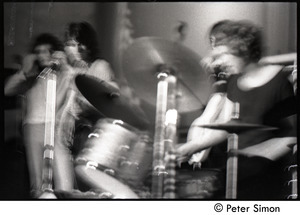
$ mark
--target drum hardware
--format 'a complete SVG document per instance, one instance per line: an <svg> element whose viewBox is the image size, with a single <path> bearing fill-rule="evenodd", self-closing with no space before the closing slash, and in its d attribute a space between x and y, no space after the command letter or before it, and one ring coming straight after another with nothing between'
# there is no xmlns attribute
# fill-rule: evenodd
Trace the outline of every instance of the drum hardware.
<svg viewBox="0 0 300 215"><path fill-rule="evenodd" d="M288 185L289 187L291 183L295 183L296 182L297 184L297 179L293 179L289 181L288 180Z"/></svg>
<svg viewBox="0 0 300 215"><path fill-rule="evenodd" d="M238 165L238 156L236 155L229 155L229 153L227 158L226 181L226 191L225 198L228 199L236 199L237 195L237 185ZM232 133L228 135L227 151L229 152L238 150L238 136L236 133ZM238 102L234 102L233 105L233 110L231 119L235 120L239 119L240 111L240 105Z"/></svg>
<svg viewBox="0 0 300 215"><path fill-rule="evenodd" d="M290 168L293 168L292 175L292 181L296 182L297 183L292 183L292 187L291 190L292 194L288 197L289 200L289 198L293 199L297 199L298 197L298 190L297 177L298 173L297 169L298 165L296 164L295 165L291 165L288 170L290 170ZM297 57L294 61L292 74L292 78L294 93L296 97L297 95ZM293 147L293 155L297 155L297 145L296 143ZM296 163L296 159L293 161Z"/></svg>
<svg viewBox="0 0 300 215"><path fill-rule="evenodd" d="M112 176L116 176L116 172L112 169L107 168L98 164L97 162L85 159L86 158L78 157L75 162L77 166L78 165L85 165L85 168L94 170L99 169L103 171L105 173ZM89 151L92 152L92 150Z"/></svg>
<svg viewBox="0 0 300 215"><path fill-rule="evenodd" d="M125 123L121 120L115 120L111 123L116 124L124 125L123 124Z"/></svg>
<svg viewBox="0 0 300 215"><path fill-rule="evenodd" d="M86 166L87 168L94 169L94 170L98 167L98 163L91 161L87 161Z"/></svg>
<svg viewBox="0 0 300 215"><path fill-rule="evenodd" d="M151 174L155 175L154 174L158 176L163 175L167 175L168 173L166 170L165 165L157 165L154 167L154 171L152 172L155 172Z"/></svg>
<svg viewBox="0 0 300 215"><path fill-rule="evenodd" d="M231 154L230 156L230 152L238 149L238 135L234 133L230 134L229 133L227 146L228 156L227 160L226 181L226 193L225 198L228 199L236 199L237 195L237 185L238 165L238 156L235 154Z"/></svg>
<svg viewBox="0 0 300 215"><path fill-rule="evenodd" d="M104 172L105 173L109 175L114 176L116 175L115 171L112 169L105 169Z"/></svg>
<svg viewBox="0 0 300 215"><path fill-rule="evenodd" d="M90 133L88 136L88 138L90 138L94 137L99 138L99 135L96 133Z"/></svg>
<svg viewBox="0 0 300 215"><path fill-rule="evenodd" d="M297 168L298 165L296 163L295 165L291 165L287 168L289 172L290 171L291 171L292 168Z"/></svg>
<svg viewBox="0 0 300 215"><path fill-rule="evenodd" d="M177 140L176 136L177 126L176 94L176 77L172 75L169 75L166 73L171 71L166 67L159 67L164 69L162 75L158 74L158 78L163 77L158 83L157 105L156 120L153 157L154 157L152 166L153 170L152 185L152 194L153 198L175 198L175 168L176 164L175 153L175 145Z"/></svg>
<svg viewBox="0 0 300 215"><path fill-rule="evenodd" d="M291 194L288 195L287 199L297 199L298 197L298 176L297 178L298 174L296 173L298 173L297 169L298 165L296 164L292 164L287 167L286 166L286 170L290 173L291 180L288 181L287 184L288 189ZM292 162L294 163L298 162L296 161L297 149L297 145L296 143L293 147L293 158Z"/></svg>
<svg viewBox="0 0 300 215"><path fill-rule="evenodd" d="M245 123L239 119L239 103L235 103L233 108L232 119L226 123L216 124L198 125L201 127L220 130L224 130L229 132L228 139L227 148L228 156L227 160L226 183L226 194L225 199L236 199L237 195L237 177L238 171L237 173L238 161L238 134L247 131L254 129L267 130L274 130L278 128L255 124Z"/></svg>
<svg viewBox="0 0 300 215"><path fill-rule="evenodd" d="M176 155L175 146L177 143L177 131L178 113L176 109L177 107L177 78L174 76L170 76L169 81L169 90L167 103L168 111L166 112L165 133L165 158L166 170L168 174L164 176L164 183L163 198L168 199L176 199Z"/></svg>
<svg viewBox="0 0 300 215"><path fill-rule="evenodd" d="M164 176L167 172L166 171L164 160L165 146L164 147L165 129L165 120L167 108L168 83L166 79L169 75L163 70L157 77L159 81L157 85L157 96L156 113L155 128L155 132L153 150L153 162L152 166L153 170L152 183L152 190L151 188L153 198L163 198L163 182Z"/></svg>
<svg viewBox="0 0 300 215"><path fill-rule="evenodd" d="M298 197L298 195L296 194L292 194L288 196L287 199L297 199Z"/></svg>

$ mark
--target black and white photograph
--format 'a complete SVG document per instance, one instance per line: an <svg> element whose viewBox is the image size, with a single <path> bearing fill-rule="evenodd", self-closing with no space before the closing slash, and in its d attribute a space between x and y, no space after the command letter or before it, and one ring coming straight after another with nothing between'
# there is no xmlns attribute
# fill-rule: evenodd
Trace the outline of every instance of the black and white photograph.
<svg viewBox="0 0 300 215"><path fill-rule="evenodd" d="M211 214L218 212L284 212L280 207L267 207L265 200L292 202L298 199L297 162L297 2L156 2L107 2L7 1L2 3L3 11L3 66L2 71L3 95L2 99L3 119L3 138L0 151L1 163L0 200L56 201L92 201L139 200L216 201L236 200L247 201L263 201L251 208L223 204L222 209L216 204Z"/></svg>

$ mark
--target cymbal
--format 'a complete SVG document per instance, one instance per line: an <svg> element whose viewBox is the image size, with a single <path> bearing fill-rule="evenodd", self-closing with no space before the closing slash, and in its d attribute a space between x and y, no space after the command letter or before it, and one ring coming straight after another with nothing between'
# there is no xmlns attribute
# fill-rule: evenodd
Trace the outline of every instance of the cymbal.
<svg viewBox="0 0 300 215"><path fill-rule="evenodd" d="M144 129L148 129L149 124L150 124L145 114L141 108L134 104L130 103L130 99L125 97L118 89L103 80L87 75L77 75L75 79L76 86L82 94L100 113L106 117L121 120L127 123L136 128L144 130Z"/></svg>
<svg viewBox="0 0 300 215"><path fill-rule="evenodd" d="M267 126L259 124L254 124L242 122L242 121L237 119L233 119L226 123L222 123L218 124L219 123L214 124L198 125L195 126L200 127L213 129L220 130L224 130L230 133L238 133L245 132L245 131L257 129L262 130L274 130L278 129L278 128Z"/></svg>
<svg viewBox="0 0 300 215"><path fill-rule="evenodd" d="M156 105L157 89L157 85L158 81L157 76L162 68L167 68L171 70L170 74L174 75L177 79L177 111L180 113L192 111L201 109L206 103L211 92L211 84L208 78L208 74L205 73L200 64L201 58L193 51L179 43L161 38L157 37L142 37L137 39L125 50L122 63L125 76L139 98L153 105Z"/></svg>

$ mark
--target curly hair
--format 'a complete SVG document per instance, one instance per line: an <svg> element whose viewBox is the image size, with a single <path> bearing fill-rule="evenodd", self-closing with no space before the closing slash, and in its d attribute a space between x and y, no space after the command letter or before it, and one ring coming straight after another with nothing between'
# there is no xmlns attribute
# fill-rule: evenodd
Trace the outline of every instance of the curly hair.
<svg viewBox="0 0 300 215"><path fill-rule="evenodd" d="M99 58L99 51L98 46L97 33L91 25L87 22L80 22L76 23L74 22L68 24L65 34L65 40L69 40L67 39L71 38L75 39L78 42L86 46L89 51L89 55L88 57L91 62Z"/></svg>
<svg viewBox="0 0 300 215"><path fill-rule="evenodd" d="M63 49L63 43L55 36L49 33L42 33L36 37L31 45L30 50L31 53L33 53L35 48L40 45L44 45L48 44L52 47L51 48L50 52L57 51L62 51Z"/></svg>
<svg viewBox="0 0 300 215"><path fill-rule="evenodd" d="M214 46L225 45L230 47L234 54L244 58L246 61L253 62L258 62L262 55L262 34L261 29L249 21L245 20L238 21L228 20L223 20L215 24L214 24L209 33L211 41L211 45Z"/></svg>

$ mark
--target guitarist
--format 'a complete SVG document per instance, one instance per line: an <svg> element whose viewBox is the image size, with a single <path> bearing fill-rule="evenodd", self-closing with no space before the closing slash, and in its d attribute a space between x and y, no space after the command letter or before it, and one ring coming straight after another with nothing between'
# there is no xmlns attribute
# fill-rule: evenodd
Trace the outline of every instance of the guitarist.
<svg viewBox="0 0 300 215"><path fill-rule="evenodd" d="M279 198L271 192L276 191L277 187L270 188L270 185L279 185L266 180L265 187L254 187L262 182L248 180L263 175L273 167L291 151L292 145L296 143L296 134L289 116L295 114L296 103L292 85L288 79L288 74L282 71L282 66L276 65L263 65L259 63L262 53L262 37L260 28L247 21L240 21L224 20L215 24L210 31L210 41L212 49L210 54L205 60L205 66L218 78L223 77L225 81L217 81L218 90L211 97L203 114L195 120L189 130L187 142L177 148L177 162L202 163L202 167L213 167L225 170L226 162L226 145L228 132L220 130L205 129L197 126L205 124L218 123L226 123L231 119L234 102L238 102L240 106L240 118L244 123L259 124L280 128L275 131L268 131L252 130L239 134L239 157L238 182L240 186L240 193L238 190L238 199ZM273 182L282 176L277 173L271 177ZM242 184L245 184L245 192L242 192ZM211 153L207 152L211 149Z"/></svg>

